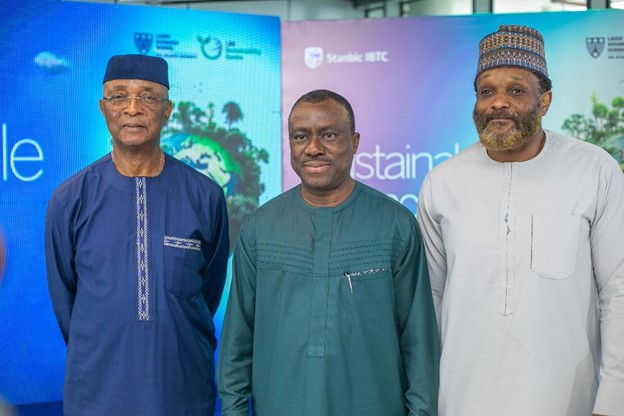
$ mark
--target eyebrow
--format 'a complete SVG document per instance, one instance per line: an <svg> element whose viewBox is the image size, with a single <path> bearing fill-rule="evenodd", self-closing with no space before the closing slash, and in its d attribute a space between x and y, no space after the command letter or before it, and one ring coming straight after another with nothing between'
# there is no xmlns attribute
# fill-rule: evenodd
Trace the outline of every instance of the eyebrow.
<svg viewBox="0 0 624 416"><path fill-rule="evenodd" d="M289 129L293 132L302 133L308 133L314 130L319 131L317 132L324 133L330 131L334 132L338 132L340 130L338 127L331 125L324 125L317 128L313 128L305 126L293 126Z"/></svg>
<svg viewBox="0 0 624 416"><path fill-rule="evenodd" d="M504 80L505 84L506 85L510 84L519 85L524 85L522 86L529 84L529 83L525 78L513 76L508 79ZM493 82L492 80L486 77L477 80L477 89L481 88L482 87L491 87Z"/></svg>
<svg viewBox="0 0 624 416"><path fill-rule="evenodd" d="M127 90L128 87L123 85L116 85L118 86L114 86L109 90L113 92L123 90ZM141 92L152 92L156 90L153 87L149 86L145 86L140 89Z"/></svg>

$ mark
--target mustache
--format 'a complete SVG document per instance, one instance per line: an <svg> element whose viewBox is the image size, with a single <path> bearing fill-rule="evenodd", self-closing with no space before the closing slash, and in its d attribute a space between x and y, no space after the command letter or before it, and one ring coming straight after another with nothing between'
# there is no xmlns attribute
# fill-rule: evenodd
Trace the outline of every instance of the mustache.
<svg viewBox="0 0 624 416"><path fill-rule="evenodd" d="M323 157L316 156L314 157L309 157L302 160L301 163L316 162L320 162L331 163L331 161Z"/></svg>
<svg viewBox="0 0 624 416"><path fill-rule="evenodd" d="M517 114L515 113L504 110L494 110L489 113L482 113L474 112L474 116L480 120L487 123L488 122L495 119L509 119L513 120L517 122L519 118Z"/></svg>
<svg viewBox="0 0 624 416"><path fill-rule="evenodd" d="M517 114L504 110L495 110L490 113L485 115L487 121L490 121L494 119L509 119L513 120L517 122L519 118Z"/></svg>
<svg viewBox="0 0 624 416"><path fill-rule="evenodd" d="M495 109L488 113L483 112L479 112L475 109L473 112L473 120L478 132L484 131L487 127L490 121L496 119L508 119L513 121L516 127L520 125L521 121L520 116L516 113L511 112L503 109Z"/></svg>

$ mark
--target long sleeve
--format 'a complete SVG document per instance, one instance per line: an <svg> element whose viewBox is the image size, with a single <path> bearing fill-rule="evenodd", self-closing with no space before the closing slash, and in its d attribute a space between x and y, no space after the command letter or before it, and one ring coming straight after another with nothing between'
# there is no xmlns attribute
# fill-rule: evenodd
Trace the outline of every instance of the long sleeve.
<svg viewBox="0 0 624 416"><path fill-rule="evenodd" d="M225 199L221 191L215 200L210 203L209 208L212 219L211 221L214 225L212 239L214 243L206 254L208 257L206 266L202 272L202 292L210 311L213 316L216 312L219 305L225 284L229 254L229 237L228 216Z"/></svg>
<svg viewBox="0 0 624 416"><path fill-rule="evenodd" d="M219 393L222 403L222 416L247 416L249 412L248 402L252 392L252 362L254 331L255 305L255 289L256 269L251 248L247 242L243 229L234 251L233 272L232 283L224 320L217 369L217 381Z"/></svg>
<svg viewBox="0 0 624 416"><path fill-rule="evenodd" d="M413 221L411 237L394 275L395 287L395 293L397 301L397 315L399 322L401 355L408 383L405 395L406 406L409 410L409 415L437 415L439 375L439 339L426 260L425 251L417 223Z"/></svg>
<svg viewBox="0 0 624 416"><path fill-rule="evenodd" d="M599 299L602 358L599 374L599 386L593 413L609 415L621 414L624 407L624 338L624 176L616 162L606 165L598 193L598 202L597 216L591 227L591 240L592 260Z"/></svg>
<svg viewBox="0 0 624 416"><path fill-rule="evenodd" d="M66 344L68 341L71 316L77 287L77 277L74 266L74 250L71 233L72 228L67 215L64 211L61 201L54 195L48 205L45 227L45 252L48 287L54 312Z"/></svg>
<svg viewBox="0 0 624 416"><path fill-rule="evenodd" d="M445 288L447 272L446 254L440 224L434 217L432 210L432 187L430 177L427 177L423 183L420 191L417 218L423 238L426 252L428 268L436 314L439 324L440 320L441 304Z"/></svg>

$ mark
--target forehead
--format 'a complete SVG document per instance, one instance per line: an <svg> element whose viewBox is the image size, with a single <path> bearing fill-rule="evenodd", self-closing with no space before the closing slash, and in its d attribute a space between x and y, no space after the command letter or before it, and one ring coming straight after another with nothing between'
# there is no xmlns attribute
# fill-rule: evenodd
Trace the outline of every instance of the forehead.
<svg viewBox="0 0 624 416"><path fill-rule="evenodd" d="M327 99L319 102L301 102L294 107L289 118L289 123L294 124L318 121L335 122L343 121L348 122L348 114L345 108L333 99Z"/></svg>
<svg viewBox="0 0 624 416"><path fill-rule="evenodd" d="M166 87L158 83L150 81L145 80L133 79L114 79L116 80L111 80L104 83L104 91L113 91L117 90L134 91L146 91L165 92L167 91Z"/></svg>
<svg viewBox="0 0 624 416"><path fill-rule="evenodd" d="M484 71L477 79L477 85L484 83L500 83L519 82L538 85L539 83L538 77L530 71L526 69L514 67L498 67L500 68L495 68Z"/></svg>

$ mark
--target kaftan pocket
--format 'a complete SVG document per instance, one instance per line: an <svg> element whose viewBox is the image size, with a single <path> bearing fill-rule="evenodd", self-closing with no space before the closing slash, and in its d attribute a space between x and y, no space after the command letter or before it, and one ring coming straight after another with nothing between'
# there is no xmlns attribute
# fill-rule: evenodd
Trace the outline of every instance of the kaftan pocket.
<svg viewBox="0 0 624 416"><path fill-rule="evenodd" d="M386 277L391 277L391 273L389 268L376 268L374 269L370 269L362 270L354 272L345 272L344 276L349 287L350 292L353 293L354 283L356 286L368 281L382 279Z"/></svg>
<svg viewBox="0 0 624 416"><path fill-rule="evenodd" d="M532 215L531 270L544 278L560 280L565 279L575 272L581 220L579 215L542 215L536 214Z"/></svg>
<svg viewBox="0 0 624 416"><path fill-rule="evenodd" d="M165 276L164 277L165 285L169 292L177 296L192 296L200 292L201 288L201 279L200 270L203 264L203 257L201 249L201 241L193 239L165 236L163 245L164 253L163 259Z"/></svg>
<svg viewBox="0 0 624 416"><path fill-rule="evenodd" d="M387 334L390 328L396 328L397 321L396 310L395 290L392 272L390 268L379 267L368 269L359 268L352 272L345 272L341 278L341 295L339 301L344 308L345 328L355 329L365 334L364 339L373 338L381 334Z"/></svg>

